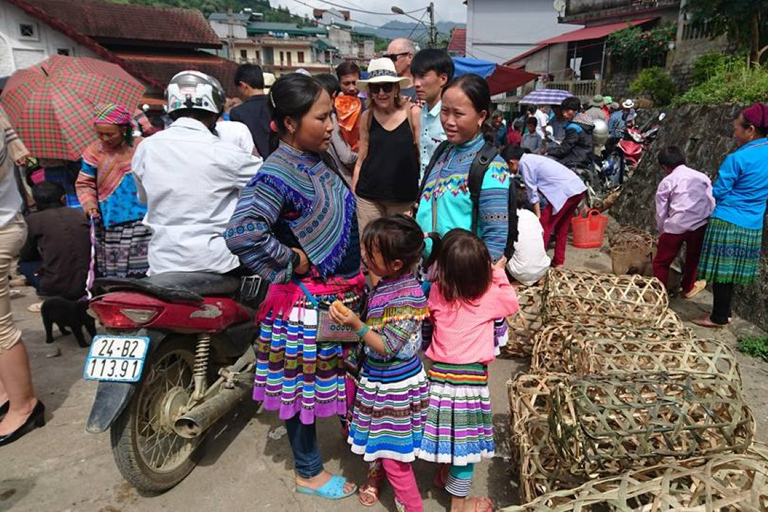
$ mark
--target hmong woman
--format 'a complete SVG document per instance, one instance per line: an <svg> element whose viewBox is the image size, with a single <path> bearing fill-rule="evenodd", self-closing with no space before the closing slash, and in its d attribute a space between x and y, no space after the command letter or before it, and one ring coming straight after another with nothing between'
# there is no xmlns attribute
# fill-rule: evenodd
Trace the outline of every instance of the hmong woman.
<svg viewBox="0 0 768 512"><path fill-rule="evenodd" d="M768 195L768 106L757 103L741 112L734 122L734 137L739 149L726 157L718 172L713 188L716 205L706 232L701 254L698 277L713 283L713 312L695 321L699 325L706 327L723 327L730 323L732 315L731 304L735 284L752 285L757 279L761 251L763 223Z"/></svg>
<svg viewBox="0 0 768 512"><path fill-rule="evenodd" d="M130 112L123 106L108 104L98 110L93 122L99 139L88 146L84 152L81 170L76 182L76 189L79 201L89 218L96 222L97 230L96 257L99 275L103 277L144 277L148 269L147 250L152 231L141 223L147 209L139 200L131 168L131 161L135 148Z"/></svg>
<svg viewBox="0 0 768 512"><path fill-rule="evenodd" d="M358 307L365 282L360 269L360 252L354 196L336 172L327 166L320 156L328 147L333 129L330 96L315 79L301 74L289 74L279 79L272 88L269 100L280 141L278 148L268 158L257 175L244 190L225 234L230 250L240 258L242 263L271 283L267 297L258 314L261 325L257 348L257 363L253 396L268 410L276 410L285 422L297 472L296 491L331 499L344 498L356 492L356 486L324 470L318 447L315 423L317 418L347 415L345 372L341 363L341 340L360 341L353 331L339 332L337 326L325 324L328 305L339 299L354 310Z"/></svg>

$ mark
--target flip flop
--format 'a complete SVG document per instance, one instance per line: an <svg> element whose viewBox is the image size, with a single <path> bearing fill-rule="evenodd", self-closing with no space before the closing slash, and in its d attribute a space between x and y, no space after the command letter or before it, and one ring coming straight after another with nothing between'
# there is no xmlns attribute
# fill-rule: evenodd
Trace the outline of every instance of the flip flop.
<svg viewBox="0 0 768 512"><path fill-rule="evenodd" d="M487 497L475 497L473 498L467 498L474 500L473 512L493 512L493 502Z"/></svg>
<svg viewBox="0 0 768 512"><path fill-rule="evenodd" d="M694 283L693 288L689 291L684 293L683 295L685 299L691 299L704 290L707 284L706 280L699 280Z"/></svg>
<svg viewBox="0 0 768 512"><path fill-rule="evenodd" d="M707 315L700 318L692 320L692 323L699 326L707 328L720 329L727 327L730 322L725 324L718 324L714 323L708 315Z"/></svg>
<svg viewBox="0 0 768 512"><path fill-rule="evenodd" d="M357 486L353 486L352 490L348 492L344 493L344 485L348 482L344 477L337 475L333 475L326 484L317 489L297 485L295 488L296 492L321 497L326 499L335 500L342 499L351 496L357 492Z"/></svg>

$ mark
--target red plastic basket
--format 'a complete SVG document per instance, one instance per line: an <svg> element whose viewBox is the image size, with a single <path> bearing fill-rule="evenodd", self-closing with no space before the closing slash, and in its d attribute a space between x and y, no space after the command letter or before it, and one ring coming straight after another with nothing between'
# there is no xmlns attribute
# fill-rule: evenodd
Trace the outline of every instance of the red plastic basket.
<svg viewBox="0 0 768 512"><path fill-rule="evenodd" d="M599 210L595 209L583 209L572 219L573 239L573 246L577 248L597 248L602 246L605 232L608 222L608 218L601 214Z"/></svg>

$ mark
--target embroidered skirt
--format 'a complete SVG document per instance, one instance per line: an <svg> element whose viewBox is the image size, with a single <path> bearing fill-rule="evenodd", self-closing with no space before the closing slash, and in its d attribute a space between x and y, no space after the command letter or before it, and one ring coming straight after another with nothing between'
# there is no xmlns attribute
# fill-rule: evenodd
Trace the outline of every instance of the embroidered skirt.
<svg viewBox="0 0 768 512"><path fill-rule="evenodd" d="M148 245L151 238L151 230L146 226L142 224L141 219L133 222L121 224L105 228L99 221L96 228L96 260L98 272L101 277L131 277L140 278L145 277L149 267L148 262Z"/></svg>
<svg viewBox="0 0 768 512"><path fill-rule="evenodd" d="M353 452L364 456L364 461L372 461L382 458L392 459L407 462L414 461L419 452L429 397L429 385L421 362L416 356L407 361L380 362L367 358L364 362L349 431L348 441Z"/></svg>
<svg viewBox="0 0 768 512"><path fill-rule="evenodd" d="M484 458L491 458L494 454L494 445L492 415L489 389L487 385L488 375L486 366L479 363L460 365L441 363L435 363L428 373L430 385L426 424L418 457L431 462L446 463L460 466L479 462Z"/></svg>
<svg viewBox="0 0 768 512"><path fill-rule="evenodd" d="M718 219L711 219L707 228L702 248L698 272L698 277L714 283L753 284L757 280L762 244L762 230L754 230L743 228L731 223Z"/></svg>

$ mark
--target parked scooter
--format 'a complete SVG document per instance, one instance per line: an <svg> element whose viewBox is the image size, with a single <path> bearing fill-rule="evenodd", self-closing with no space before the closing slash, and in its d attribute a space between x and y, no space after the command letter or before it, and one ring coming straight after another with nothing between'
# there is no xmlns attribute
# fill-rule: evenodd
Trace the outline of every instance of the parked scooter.
<svg viewBox="0 0 768 512"><path fill-rule="evenodd" d="M666 118L666 113L661 113L656 120L653 120L642 128L630 127L626 129L624 138L618 142L617 147L624 159L626 166L631 173L639 164L644 151L648 148L648 145L657 137L662 121Z"/></svg>
<svg viewBox="0 0 768 512"><path fill-rule="evenodd" d="M112 450L118 468L125 479L140 491L157 492L168 490L184 479L194 468L199 457L198 450L209 428L237 405L251 391L255 360L252 343L258 333L253 314L267 291L259 277L240 278L208 273L166 273L143 279L97 279L94 288L104 293L91 301L90 309L107 329L108 334L94 337L84 370L84 378L99 381L95 400L86 428L88 432L97 433L110 429Z"/></svg>

